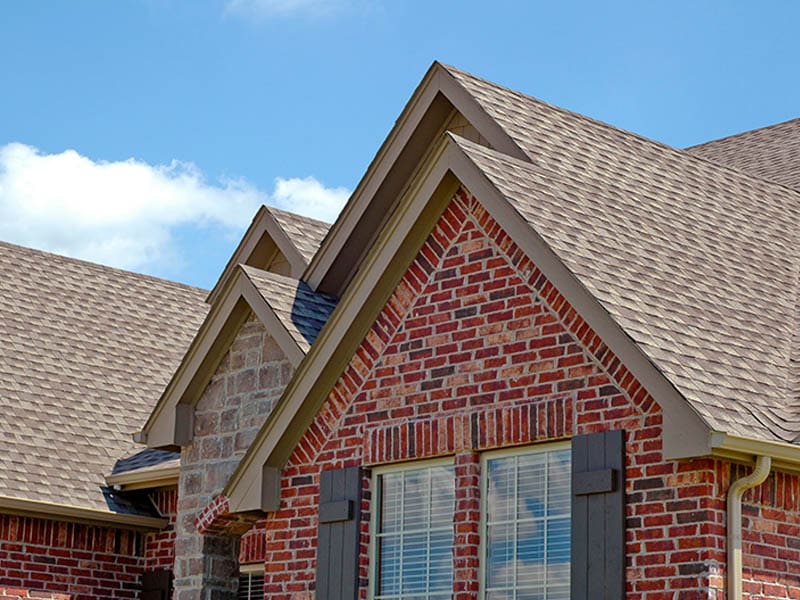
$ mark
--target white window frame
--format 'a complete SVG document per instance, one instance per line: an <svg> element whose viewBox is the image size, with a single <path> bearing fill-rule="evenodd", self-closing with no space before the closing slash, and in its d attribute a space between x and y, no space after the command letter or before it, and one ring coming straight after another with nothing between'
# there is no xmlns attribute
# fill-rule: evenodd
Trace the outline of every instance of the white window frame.
<svg viewBox="0 0 800 600"><path fill-rule="evenodd" d="M547 442L529 446L522 446L482 452L480 458L480 514L479 537L479 589L478 596L479 600L486 600L486 575L487 532L488 528L487 519L488 479L488 461L493 459L563 450L571 448L571 440Z"/></svg>
<svg viewBox="0 0 800 600"><path fill-rule="evenodd" d="M380 477L388 473L393 473L431 468L439 466L447 466L454 467L454 456L433 459L414 461L373 467L371 471L371 497L368 559L369 563L368 590L368 600L376 600L375 592L378 574L377 570L378 558L377 554L378 542L378 530L380 522L380 506L381 500ZM453 522L451 526L453 534L453 544L455 544L455 527Z"/></svg>

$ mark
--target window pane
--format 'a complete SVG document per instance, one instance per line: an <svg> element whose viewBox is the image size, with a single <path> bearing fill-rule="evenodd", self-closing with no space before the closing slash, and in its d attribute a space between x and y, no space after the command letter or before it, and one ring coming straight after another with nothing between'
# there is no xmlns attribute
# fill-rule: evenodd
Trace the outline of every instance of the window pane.
<svg viewBox="0 0 800 600"><path fill-rule="evenodd" d="M570 449L545 450L487 459L484 474L486 486L484 530L485 540L484 567L485 600L551 600L569 597L570 523Z"/></svg>
<svg viewBox="0 0 800 600"><path fill-rule="evenodd" d="M417 468L379 475L379 522L377 536L376 596L382 598L401 598L405 600L446 600L452 594L453 570L452 552L453 540L453 519L455 499L454 484L454 471L452 465Z"/></svg>

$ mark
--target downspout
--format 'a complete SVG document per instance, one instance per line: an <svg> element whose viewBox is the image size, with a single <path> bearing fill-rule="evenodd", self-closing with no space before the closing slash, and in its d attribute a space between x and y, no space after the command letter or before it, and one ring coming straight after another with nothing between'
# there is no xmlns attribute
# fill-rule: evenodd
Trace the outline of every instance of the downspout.
<svg viewBox="0 0 800 600"><path fill-rule="evenodd" d="M745 491L759 485L765 481L771 471L771 457L762 455L757 457L755 468L751 474L738 479L730 485L727 498L727 550L728 600L742 600L742 595L742 505L742 498Z"/></svg>

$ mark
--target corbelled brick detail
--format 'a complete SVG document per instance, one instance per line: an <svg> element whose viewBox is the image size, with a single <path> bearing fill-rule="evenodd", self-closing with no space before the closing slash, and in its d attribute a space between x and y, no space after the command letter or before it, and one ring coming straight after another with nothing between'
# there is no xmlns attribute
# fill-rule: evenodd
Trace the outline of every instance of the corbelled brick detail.
<svg viewBox="0 0 800 600"><path fill-rule="evenodd" d="M720 469L731 465L717 460L669 461L662 456L662 412L650 395L551 283L474 198L462 189L454 198L378 317L283 471L281 509L266 520L266 595L274 600L303 599L313 592L319 474L324 469L455 454L458 511L454 529L456 544L454 593L460 600L477 599L480 462L476 450L554 440L575 434L622 428L627 433L628 597L632 599L721 598L725 558L724 500L728 482L720 480ZM779 565L788 573L800 572L800 564L791 552L791 524L766 545L764 534L746 545L746 575L759 580L759 593L773 593ZM361 530L360 597L367 598L370 495L370 479L365 475ZM783 576L784 590L773 598L796 598L800 590L792 576ZM750 529L769 528L769 512L760 507ZM774 565L763 558L774 554L780 557ZM784 523L797 523L791 515Z"/></svg>
<svg viewBox="0 0 800 600"><path fill-rule="evenodd" d="M255 516L247 514L231 513L229 499L223 495L219 495L195 518L194 525L198 533L205 535L209 534L216 535L232 535L238 537L249 531L258 520Z"/></svg>
<svg viewBox="0 0 800 600"><path fill-rule="evenodd" d="M141 536L134 531L18 516L0 515L0 598L47 598L53 600L70 600L121 599L137 598L143 561L140 555Z"/></svg>
<svg viewBox="0 0 800 600"><path fill-rule="evenodd" d="M251 314L240 330L196 406L193 442L182 450L178 506L175 573L176 600L187 600L235 597L242 528L240 519L216 519L227 511L225 498L219 495L291 377L293 368L277 344L257 318ZM255 549L264 547L252 537L263 536L261 532L253 531L244 547L250 559ZM236 523L238 527L218 528L224 521L231 525Z"/></svg>

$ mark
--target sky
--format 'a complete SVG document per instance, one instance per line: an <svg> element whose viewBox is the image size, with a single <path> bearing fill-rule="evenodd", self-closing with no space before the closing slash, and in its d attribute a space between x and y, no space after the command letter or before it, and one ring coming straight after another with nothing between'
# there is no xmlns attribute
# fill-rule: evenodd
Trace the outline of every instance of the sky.
<svg viewBox="0 0 800 600"><path fill-rule="evenodd" d="M258 207L264 203L332 222L431 63L437 59L536 97L678 147L682 147L800 116L800 3L684 0L619 2L351 0L141 0L52 2L41 0L0 2L0 239L207 288L212 287Z"/></svg>

